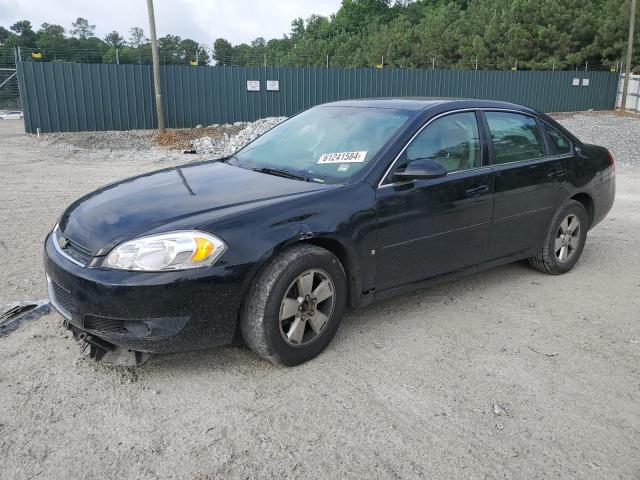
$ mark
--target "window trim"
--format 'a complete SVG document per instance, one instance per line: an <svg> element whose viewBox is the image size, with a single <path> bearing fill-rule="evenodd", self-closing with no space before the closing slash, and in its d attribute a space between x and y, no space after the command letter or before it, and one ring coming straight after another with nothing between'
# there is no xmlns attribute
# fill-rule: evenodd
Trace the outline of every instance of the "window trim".
<svg viewBox="0 0 640 480"><path fill-rule="evenodd" d="M377 185L377 189L406 184L406 181L385 183L397 162L411 143L427 126L437 119L450 114L466 112L475 112L480 132L481 152L482 165L471 169L461 170L448 173L446 177L498 167L507 167L513 165L521 165L527 163L537 163L573 157L577 151L574 142L568 137L560 132L569 142L571 146L571 152L566 154L551 154L547 142L551 142L546 130L540 127L545 141L545 156L534 159L526 159L514 162L499 164L494 163L493 144L486 135L490 135L488 124L484 113L493 111L514 113L524 115L533 118L538 124L543 123L552 128L557 129L540 117L534 114L515 109L494 107L469 107L443 112L431 118L423 124L405 144L386 169Z"/></svg>
<svg viewBox="0 0 640 480"><path fill-rule="evenodd" d="M485 159L483 153L483 140L484 142L483 130L481 122L476 111L468 111L466 112L448 112L448 114L440 116L436 119L432 123L450 116L459 115L471 115L475 122L477 137L477 145L478 161L479 165L472 168L458 169L447 172L447 175L459 172L460 171L468 171L485 165ZM407 157L406 160L410 162L421 159L426 157L421 157L410 159L408 157L408 152L415 143L426 130L426 126L421 132L409 141L403 153L402 151L400 157L402 157L405 153Z"/></svg>
<svg viewBox="0 0 640 480"><path fill-rule="evenodd" d="M445 116L458 113L471 112L477 112L479 108L464 108L443 112L431 118L420 127L405 144L387 168L378 183L377 188L384 188L395 185L399 183L407 183L405 182L385 182L396 163L401 157L417 136L434 121ZM448 173L446 176L460 172L466 172L486 167L482 157L482 146L483 138L481 130L481 126L476 114L476 120L479 133L480 148L482 165L480 167Z"/></svg>

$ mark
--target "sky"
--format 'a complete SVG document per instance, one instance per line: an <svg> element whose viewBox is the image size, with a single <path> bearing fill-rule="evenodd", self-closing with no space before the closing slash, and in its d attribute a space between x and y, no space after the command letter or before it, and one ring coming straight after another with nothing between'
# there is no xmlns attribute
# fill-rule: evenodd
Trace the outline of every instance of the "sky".
<svg viewBox="0 0 640 480"><path fill-rule="evenodd" d="M154 0L157 33L159 37L168 34L178 35L211 46L217 38L223 37L235 44L244 42L248 43L256 37L281 38L283 34L289 33L291 21L298 17L306 18L314 13L327 16L337 11L341 0L164 0ZM58 24L68 29L76 17L83 17L96 26L96 35L102 38L112 30L116 30L127 39L130 27L141 26L148 37L147 0L0 0L0 25L7 28L18 20L30 20L36 31L43 22Z"/></svg>

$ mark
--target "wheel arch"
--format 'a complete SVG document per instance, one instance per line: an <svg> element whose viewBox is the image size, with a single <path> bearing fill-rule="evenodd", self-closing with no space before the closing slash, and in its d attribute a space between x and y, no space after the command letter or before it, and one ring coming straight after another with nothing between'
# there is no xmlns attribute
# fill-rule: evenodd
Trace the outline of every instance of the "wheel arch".
<svg viewBox="0 0 640 480"><path fill-rule="evenodd" d="M589 229L593 223L594 215L594 202L592 197L588 194L584 192L580 192L572 196L569 200L575 200L582 204L585 209L586 210L589 222Z"/></svg>
<svg viewBox="0 0 640 480"><path fill-rule="evenodd" d="M344 244L335 238L329 237L313 237L307 238L286 246L290 246L300 244L309 244L317 246L330 252L338 258L344 270L347 280L347 284L348 290L347 295L349 308L357 304L359 297L356 293L360 291L359 286L361 283L359 277L356 273L358 270L356 266L354 256Z"/></svg>
<svg viewBox="0 0 640 480"><path fill-rule="evenodd" d="M338 258L345 272L348 289L347 295L349 308L355 306L359 303L362 282L359 274L360 270L358 264L355 253L351 251L345 243L335 238L328 236L317 236L297 235L293 238L283 241L267 252L254 267L245 282L247 288L260 272L271 260L274 257L283 251L296 245L307 244L317 246L330 252Z"/></svg>

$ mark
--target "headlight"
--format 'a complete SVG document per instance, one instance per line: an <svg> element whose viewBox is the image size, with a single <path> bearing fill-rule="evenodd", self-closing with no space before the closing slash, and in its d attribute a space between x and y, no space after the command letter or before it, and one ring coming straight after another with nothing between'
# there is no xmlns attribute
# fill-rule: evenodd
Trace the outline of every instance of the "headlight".
<svg viewBox="0 0 640 480"><path fill-rule="evenodd" d="M122 244L113 249L102 263L102 267L126 270L141 271L155 271L178 270L210 266L219 258L226 249L226 244L220 239L212 235L197 231L179 231L164 234L142 237Z"/></svg>

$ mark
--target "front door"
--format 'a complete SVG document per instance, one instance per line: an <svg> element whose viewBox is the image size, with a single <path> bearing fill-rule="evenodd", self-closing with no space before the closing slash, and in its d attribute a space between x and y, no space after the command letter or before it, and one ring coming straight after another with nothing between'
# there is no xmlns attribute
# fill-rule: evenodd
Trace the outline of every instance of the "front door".
<svg viewBox="0 0 640 480"><path fill-rule="evenodd" d="M444 115L430 122L413 140L403 152L377 192L378 238L376 287L378 291L415 282L483 262L487 255L492 214L493 186L490 168L484 165L486 153L480 138L477 113L470 111ZM449 172L444 178L397 183L393 181L393 172L404 169L410 161L427 158L440 162Z"/></svg>

